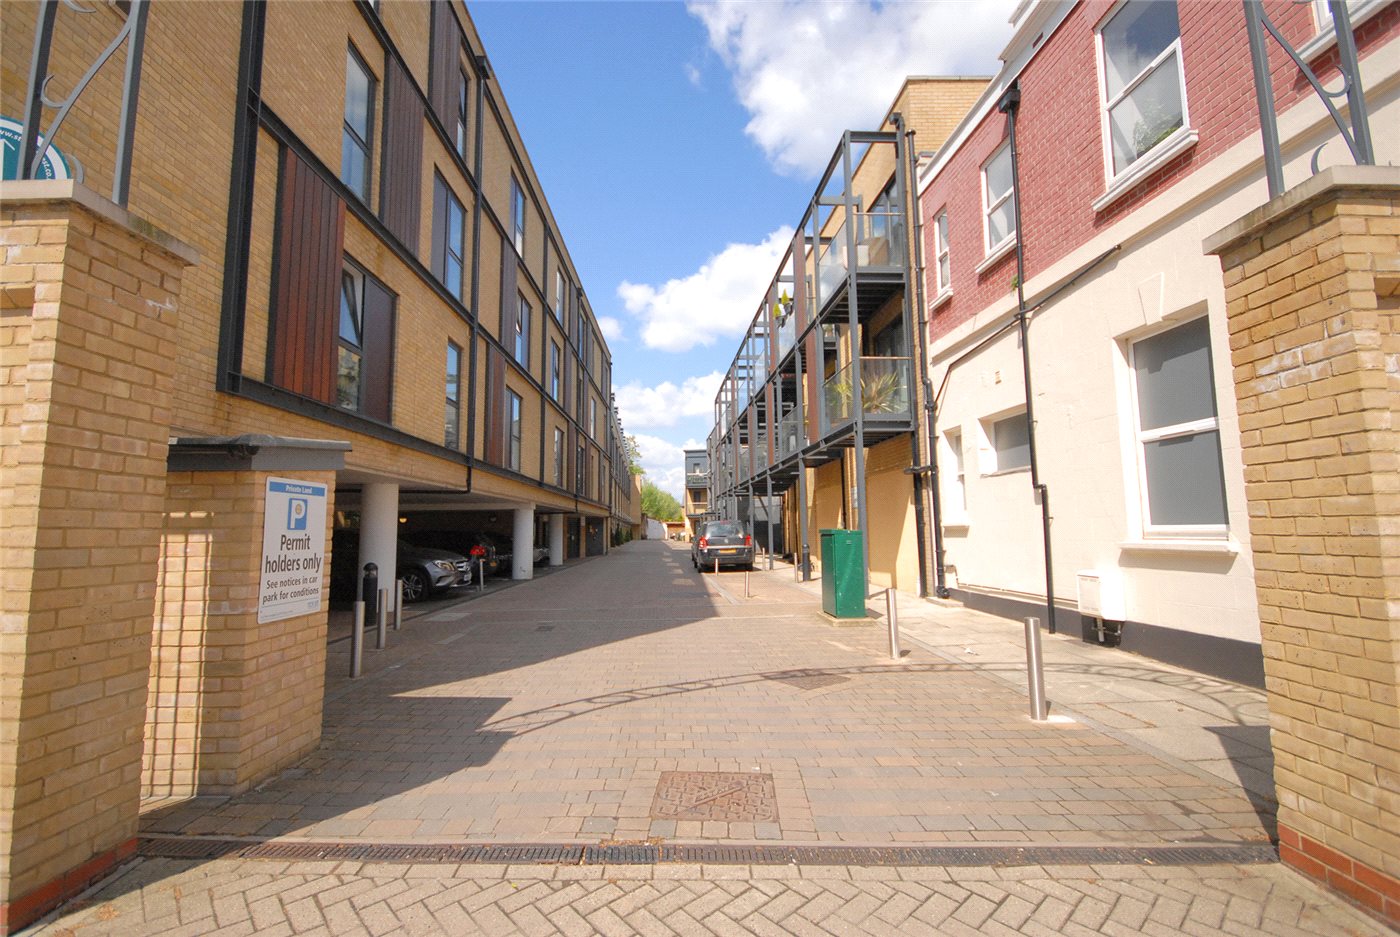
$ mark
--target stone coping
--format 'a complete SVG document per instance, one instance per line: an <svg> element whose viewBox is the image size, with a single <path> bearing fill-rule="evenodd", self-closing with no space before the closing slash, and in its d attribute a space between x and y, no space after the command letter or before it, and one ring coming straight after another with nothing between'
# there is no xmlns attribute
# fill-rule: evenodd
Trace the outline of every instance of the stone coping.
<svg viewBox="0 0 1400 937"><path fill-rule="evenodd" d="M196 249L75 180L9 180L0 182L0 208L11 209L24 205L64 202L72 202L97 216L122 227L189 265L197 264L200 258Z"/></svg>

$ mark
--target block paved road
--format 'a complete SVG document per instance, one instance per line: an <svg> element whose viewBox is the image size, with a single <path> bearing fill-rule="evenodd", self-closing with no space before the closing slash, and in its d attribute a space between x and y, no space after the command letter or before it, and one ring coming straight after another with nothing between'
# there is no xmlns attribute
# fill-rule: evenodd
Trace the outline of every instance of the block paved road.
<svg viewBox="0 0 1400 937"><path fill-rule="evenodd" d="M347 680L348 645L331 644L323 745L302 763L254 791L231 799L148 805L142 834L169 844L201 837L300 844L693 844L719 846L1135 846L1268 844L1273 806L1238 784L1086 720L1041 725L1028 720L1024 695L1005 680L916 644L891 662L881 624L837 625L822 617L811 590L778 573L754 574L748 599L742 573L698 576L682 544L642 542L467 602L424 611L391 638L387 651L366 651L365 677ZM763 865L484 865L145 858L43 927L49 934L496 933L832 933L1382 933L1380 926L1278 865L1009 865L998 868Z"/></svg>

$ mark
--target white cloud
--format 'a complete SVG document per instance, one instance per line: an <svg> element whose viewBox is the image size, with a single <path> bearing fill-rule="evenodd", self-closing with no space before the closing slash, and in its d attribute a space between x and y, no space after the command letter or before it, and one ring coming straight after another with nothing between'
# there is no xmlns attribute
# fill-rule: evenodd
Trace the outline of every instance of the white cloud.
<svg viewBox="0 0 1400 937"><path fill-rule="evenodd" d="M705 375L686 378L679 386L667 380L651 388L634 381L615 388L614 393L621 422L626 428L672 426L681 419L689 417L712 417L715 398L723 377L721 372L715 371Z"/></svg>
<svg viewBox="0 0 1400 937"><path fill-rule="evenodd" d="M640 466L645 470L647 479L660 488L670 493L683 503L684 481L684 463L683 448L661 438L644 434L634 434L638 445ZM696 446L686 446L685 448L699 448Z"/></svg>
<svg viewBox="0 0 1400 937"><path fill-rule="evenodd" d="M623 327L621 322L617 318L609 316L598 316L597 321L600 329L605 339L610 342L622 340L623 335Z"/></svg>
<svg viewBox="0 0 1400 937"><path fill-rule="evenodd" d="M641 335L646 347L680 353L698 345L712 345L717 339L741 337L753 318L795 232L786 225L769 234L760 244L730 244L700 267L698 271L682 279L672 279L658 287L624 281L616 290L628 312L642 320Z"/></svg>
<svg viewBox="0 0 1400 937"><path fill-rule="evenodd" d="M707 28L710 44L730 70L739 99L751 116L745 132L759 144L776 170L810 176L822 171L845 129L874 129L891 103L903 79L910 75L991 75L998 65L997 56L1012 32L1007 22L1016 0L938 0L934 2L830 2L826 0L791 0L757 3L693 0L687 7Z"/></svg>

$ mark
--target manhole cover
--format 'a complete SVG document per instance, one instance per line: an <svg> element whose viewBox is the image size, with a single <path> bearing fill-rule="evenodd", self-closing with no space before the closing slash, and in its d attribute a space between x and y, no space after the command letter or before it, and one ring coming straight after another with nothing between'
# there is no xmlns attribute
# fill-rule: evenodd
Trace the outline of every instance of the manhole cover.
<svg viewBox="0 0 1400 937"><path fill-rule="evenodd" d="M773 780L771 774L712 772L662 772L651 808L651 818L658 819L739 822L776 821L778 817Z"/></svg>
<svg viewBox="0 0 1400 937"><path fill-rule="evenodd" d="M808 674L769 678L774 682L778 682L804 690L819 689L847 682L850 678L833 674Z"/></svg>

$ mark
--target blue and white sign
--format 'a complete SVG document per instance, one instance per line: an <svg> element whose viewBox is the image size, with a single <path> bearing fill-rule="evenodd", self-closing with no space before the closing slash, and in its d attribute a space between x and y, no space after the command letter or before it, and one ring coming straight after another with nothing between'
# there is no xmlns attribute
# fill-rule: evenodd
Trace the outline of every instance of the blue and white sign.
<svg viewBox="0 0 1400 937"><path fill-rule="evenodd" d="M325 533L327 490L325 485L290 479L271 477L267 480L264 519L264 533L258 602L258 623L268 623L317 612L321 609L322 584L326 553Z"/></svg>
<svg viewBox="0 0 1400 937"><path fill-rule="evenodd" d="M0 175L3 180L15 180L20 178L19 166L23 127L22 123L11 118L0 116L0 150L3 154L3 170ZM72 177L66 158L56 147L50 147L44 155L35 178L42 179L68 179ZM39 148L43 148L44 141L41 135L36 143Z"/></svg>

